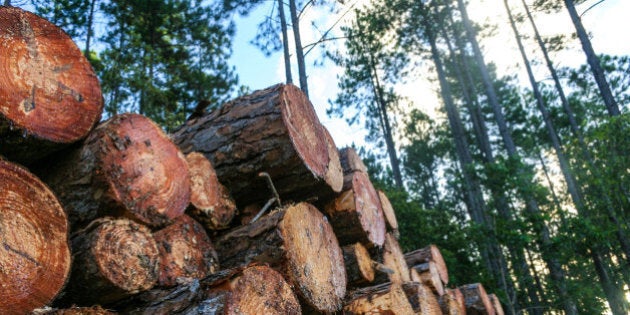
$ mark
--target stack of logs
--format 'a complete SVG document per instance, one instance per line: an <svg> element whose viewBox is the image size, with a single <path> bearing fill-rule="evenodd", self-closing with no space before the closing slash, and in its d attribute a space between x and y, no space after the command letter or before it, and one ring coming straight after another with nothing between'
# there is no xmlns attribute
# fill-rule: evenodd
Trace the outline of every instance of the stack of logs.
<svg viewBox="0 0 630 315"><path fill-rule="evenodd" d="M77 47L63 31L39 17L14 7L0 7L0 140L0 314L108 314L116 312L135 314L271 314L329 313L448 314L501 314L497 297L487 296L481 283L448 289L448 270L436 245L404 254L398 243L398 227L394 211L385 194L372 186L365 166L351 147L338 151L328 131L321 125L309 100L296 86L280 84L236 99L188 120L169 136L145 116L121 113L99 123L103 106L100 88L95 74Z"/></svg>

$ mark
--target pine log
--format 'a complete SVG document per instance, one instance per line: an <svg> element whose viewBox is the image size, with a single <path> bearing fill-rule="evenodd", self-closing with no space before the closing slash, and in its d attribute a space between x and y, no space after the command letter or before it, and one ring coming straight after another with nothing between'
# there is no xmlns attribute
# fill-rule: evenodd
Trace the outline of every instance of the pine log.
<svg viewBox="0 0 630 315"><path fill-rule="evenodd" d="M414 314L412 307L401 284L393 283L386 283L374 286L358 289L348 294L343 309L344 314L388 314L401 315Z"/></svg>
<svg viewBox="0 0 630 315"><path fill-rule="evenodd" d="M0 152L11 160L28 164L85 137L100 119L103 106L103 100L98 80L88 61L66 33L54 25L39 16L15 7L0 7L0 75Z"/></svg>
<svg viewBox="0 0 630 315"><path fill-rule="evenodd" d="M327 129L324 126L323 129L328 150L329 158L329 162L326 177L331 179L329 181L332 189L327 189L320 192L314 197L311 199L317 199L312 202L320 209L324 208L326 204L333 200L338 194L342 190L344 181L343 170L339 158L339 152L331 135Z"/></svg>
<svg viewBox="0 0 630 315"><path fill-rule="evenodd" d="M22 167L0 159L0 243L0 295L0 314L16 314L25 313L47 304L57 295L66 281L70 270L71 255L68 245L68 229L66 217L62 207L48 187L35 176Z"/></svg>
<svg viewBox="0 0 630 315"><path fill-rule="evenodd" d="M504 315L504 311L502 307L501 303L497 296L494 294L489 294L488 296L493 306L496 315Z"/></svg>
<svg viewBox="0 0 630 315"><path fill-rule="evenodd" d="M368 172L367 168L359 156L354 148L350 147L347 147L339 150L339 155L342 168L344 176L352 173L356 171L359 171L367 174Z"/></svg>
<svg viewBox="0 0 630 315"><path fill-rule="evenodd" d="M324 208L330 219L332 225L339 240L342 245L346 245L360 242L368 248L377 247L381 247L385 240L385 222L378 195L372 184L366 174L362 172L355 172L344 177L344 191Z"/></svg>
<svg viewBox="0 0 630 315"><path fill-rule="evenodd" d="M114 219L107 216L94 221L83 230L77 232L72 238L73 261L72 272L65 294L61 300L60 305L75 305L86 306L97 304L106 305L129 296L149 289L156 284L158 275L159 258L157 245L149 229L128 219Z"/></svg>
<svg viewBox="0 0 630 315"><path fill-rule="evenodd" d="M376 256L378 261L382 263L391 272L387 273L378 273L375 280L376 283L390 282L395 283L411 282L410 272L405 260L402 250L397 240L391 233L387 233L386 235L384 244L382 250L377 251Z"/></svg>
<svg viewBox="0 0 630 315"><path fill-rule="evenodd" d="M469 284L465 285L459 287L465 299L466 313L470 315L494 315L495 311L489 298L482 284L478 283L473 284Z"/></svg>
<svg viewBox="0 0 630 315"><path fill-rule="evenodd" d="M324 129L318 119L311 103L300 89L292 85L279 84L230 101L219 108L200 117L189 120L173 134L174 141L186 153L194 151L203 153L212 163L219 179L230 191L239 207L258 202L266 202L272 195L265 180L259 177L260 172L269 173L282 200L306 200L314 196L335 190L339 185L341 175L329 173L331 161Z"/></svg>
<svg viewBox="0 0 630 315"><path fill-rule="evenodd" d="M187 212L193 217L204 225L208 230L218 230L228 228L237 211L235 203L226 188L219 182L214 169L210 162L203 154L196 152L192 152L186 155L191 184L191 192L190 201L191 205Z"/></svg>
<svg viewBox="0 0 630 315"><path fill-rule="evenodd" d="M129 314L163 315L180 314L251 314L280 315L301 313L300 305L291 287L277 271L265 266L252 266L241 271L236 269L224 270L201 280L196 279L187 284L181 284L177 287L169 289L154 289L140 294L120 304L122 313Z"/></svg>
<svg viewBox="0 0 630 315"><path fill-rule="evenodd" d="M243 266L253 263L266 263L281 272L288 282L292 284L301 298L315 309L322 312L331 312L339 310L346 290L346 275L342 253L332 228L320 211L308 203L299 203L275 211L247 225L235 229L215 240L215 247L221 260L222 267L229 268Z"/></svg>
<svg viewBox="0 0 630 315"><path fill-rule="evenodd" d="M354 243L356 244L347 245L342 248L347 277L347 285L350 287L355 287L364 286L374 280L375 273L372 259L366 248L360 243Z"/></svg>
<svg viewBox="0 0 630 315"><path fill-rule="evenodd" d="M384 192L378 189L379 200L380 200L385 220L387 230L392 232L393 235L398 239L399 237L398 224L393 207L390 202L388 198Z"/></svg>
<svg viewBox="0 0 630 315"><path fill-rule="evenodd" d="M403 289L415 314L424 315L443 315L439 304L435 296L428 287L421 283L413 282L407 282L403 284Z"/></svg>
<svg viewBox="0 0 630 315"><path fill-rule="evenodd" d="M444 286L440 277L437 265L434 261L429 261L429 262L413 266L412 268L417 272L422 283L428 286L439 296L444 295Z"/></svg>
<svg viewBox="0 0 630 315"><path fill-rule="evenodd" d="M441 279L443 284L448 284L448 270L445 262L438 247L432 244L426 247L411 252L405 253L405 259L408 266L413 266L433 261Z"/></svg>
<svg viewBox="0 0 630 315"><path fill-rule="evenodd" d="M218 271L219 265L217 255L211 242L202 225L187 215L183 215L175 219L174 223L153 234L155 240L158 246L159 254L158 286L173 286L181 282L191 278L203 278L209 274Z"/></svg>
<svg viewBox="0 0 630 315"><path fill-rule="evenodd" d="M175 218L183 214L190 201L190 181L185 157L156 124L144 116L133 114L121 114L113 117L97 126L81 146L70 153L43 178L55 190L66 210L73 230L85 225L98 217L108 215L129 217L152 227L159 227L167 225Z"/></svg>
<svg viewBox="0 0 630 315"><path fill-rule="evenodd" d="M439 296L438 300L441 309L444 315L462 315L466 314L465 301L459 289L445 289L445 295Z"/></svg>

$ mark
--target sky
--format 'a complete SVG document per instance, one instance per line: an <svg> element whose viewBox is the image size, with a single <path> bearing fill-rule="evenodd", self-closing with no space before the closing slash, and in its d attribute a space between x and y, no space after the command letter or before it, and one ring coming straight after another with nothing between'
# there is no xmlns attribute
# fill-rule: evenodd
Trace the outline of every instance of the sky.
<svg viewBox="0 0 630 315"><path fill-rule="evenodd" d="M237 27L231 63L239 76L240 84L248 86L253 90L260 89L285 81L284 66L281 52L266 57L255 47L249 43L255 36L258 23L271 12L271 5L274 1L267 3L246 17L238 17L236 23ZM317 66L313 63L321 61L321 52L314 48L306 58L306 63L310 97L320 120L330 131L338 147L348 146L354 143L363 146L366 133L361 125L349 126L343 119L327 117L326 112L329 99L334 99L337 93L337 76L343 72L329 61ZM469 13L472 20L480 24L489 24L497 26L495 34L480 40L487 62L491 61L497 64L499 74L518 73L523 82L527 82L525 68L518 65L521 60L509 23L502 0L469 0ZM606 0L584 14L581 20L591 36L592 44L596 52L617 55L630 55L630 20L627 15L630 11L630 0ZM399 93L414 100L414 105L432 116L439 115L437 111L439 104L437 87L424 78L413 78L405 85L398 88ZM304 18L300 24L303 47L318 40L323 32L339 19L339 14L333 14L326 10L310 8L304 14ZM565 9L556 14L548 15L535 12L535 18L542 36L571 33L575 30ZM551 56L557 66L578 66L586 62L579 41L576 39L567 41L568 50ZM534 41L526 40L529 55L541 59L542 55L535 49ZM579 14L600 0L589 0L577 7ZM535 69L537 77L544 78L549 76L541 66ZM516 13L521 11L520 1L510 0L512 8ZM520 31L524 34L531 34L529 24L521 24ZM293 56L293 79L297 81L297 67ZM342 45L342 42L330 42L329 46ZM427 77L435 77L426 67ZM311 25L312 20L318 25L318 31ZM347 0L346 9L354 2ZM528 4L534 0L526 0Z"/></svg>

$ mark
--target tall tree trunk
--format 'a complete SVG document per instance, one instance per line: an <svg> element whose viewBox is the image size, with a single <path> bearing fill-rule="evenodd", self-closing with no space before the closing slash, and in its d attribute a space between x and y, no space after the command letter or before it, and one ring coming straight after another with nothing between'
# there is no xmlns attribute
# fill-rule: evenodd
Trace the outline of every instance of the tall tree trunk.
<svg viewBox="0 0 630 315"><path fill-rule="evenodd" d="M9 0L5 0L4 2L4 6L11 6L11 1Z"/></svg>
<svg viewBox="0 0 630 315"><path fill-rule="evenodd" d="M608 112L610 116L616 116L620 115L620 111L618 105L606 80L604 72L600 64L600 61L593 48L587 33L583 26L580 18L575 8L573 0L564 0L564 2L575 28L588 62L601 94Z"/></svg>
<svg viewBox="0 0 630 315"><path fill-rule="evenodd" d="M284 63L285 67L286 83L289 84L293 83L291 68L290 59L289 45L287 27L287 23L284 10L284 0L278 0L278 10L281 27L283 45Z"/></svg>
<svg viewBox="0 0 630 315"><path fill-rule="evenodd" d="M296 6L296 0L289 0L290 11L295 44L299 75L300 87L304 93L308 98L308 89L303 50L300 35L299 22L299 18Z"/></svg>
<svg viewBox="0 0 630 315"><path fill-rule="evenodd" d="M89 14L88 17L87 21L86 44L84 54L89 61L90 59L90 47L91 41L93 34L93 23L95 6L96 0L90 0Z"/></svg>

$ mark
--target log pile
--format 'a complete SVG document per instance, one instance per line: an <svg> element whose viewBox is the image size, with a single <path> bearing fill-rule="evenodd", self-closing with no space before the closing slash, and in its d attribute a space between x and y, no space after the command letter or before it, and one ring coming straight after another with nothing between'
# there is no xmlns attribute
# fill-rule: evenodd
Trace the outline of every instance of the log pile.
<svg viewBox="0 0 630 315"><path fill-rule="evenodd" d="M398 242L399 232L394 210L385 192L374 189L365 166L353 148L338 149L328 131L321 125L309 100L296 86L279 84L232 100L212 111L189 119L170 136L142 114L119 114L97 124L102 108L100 88L88 63L65 34L49 22L20 9L0 6L0 42L9 49L0 51L0 63L12 73L0 73L0 156L0 204L0 314L294 314L309 313L466 314L494 314L493 304L500 306L496 297L488 298L480 284L448 289L448 271L438 248L434 244L405 254ZM45 125L42 114L58 119L55 129ZM4 58L7 51L20 58ZM41 32L55 35L39 39Z"/></svg>

